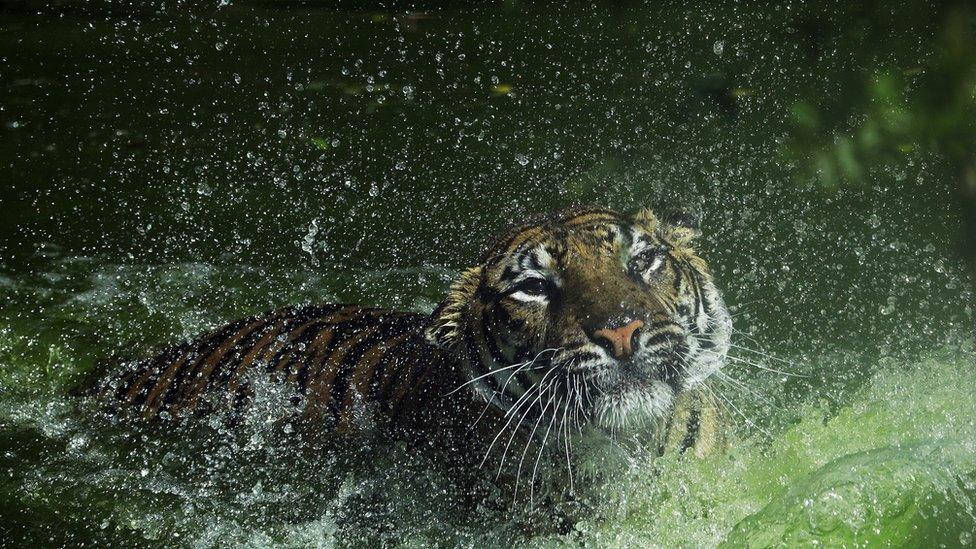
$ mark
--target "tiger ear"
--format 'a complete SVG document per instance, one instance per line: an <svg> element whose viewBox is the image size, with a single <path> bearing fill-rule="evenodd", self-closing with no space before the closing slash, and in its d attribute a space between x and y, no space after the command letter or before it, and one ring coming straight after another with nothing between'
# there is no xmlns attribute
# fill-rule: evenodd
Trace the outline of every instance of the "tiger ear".
<svg viewBox="0 0 976 549"><path fill-rule="evenodd" d="M440 348L451 351L457 350L462 342L464 325L466 317L481 281L483 268L479 266L465 271L455 280L446 299L431 313L431 321L425 331L425 335L428 342Z"/></svg>
<svg viewBox="0 0 976 549"><path fill-rule="evenodd" d="M642 211L640 215L647 211L653 218L657 224L654 228L662 228L675 244L684 245L689 244L700 235L700 228L701 214L699 210L692 208L665 208L660 209L660 217L656 216L648 210Z"/></svg>
<svg viewBox="0 0 976 549"><path fill-rule="evenodd" d="M651 209L644 207L634 217L635 222L642 225L650 232L654 232L660 226L660 221Z"/></svg>
<svg viewBox="0 0 976 549"><path fill-rule="evenodd" d="M672 225L667 231L667 233L674 244L680 246L689 246L694 240L700 236L700 232L699 230L677 225Z"/></svg>
<svg viewBox="0 0 976 549"><path fill-rule="evenodd" d="M700 230L701 222L701 212L693 209L677 209L668 213L664 220L665 222L673 227L690 231L693 231L697 234Z"/></svg>

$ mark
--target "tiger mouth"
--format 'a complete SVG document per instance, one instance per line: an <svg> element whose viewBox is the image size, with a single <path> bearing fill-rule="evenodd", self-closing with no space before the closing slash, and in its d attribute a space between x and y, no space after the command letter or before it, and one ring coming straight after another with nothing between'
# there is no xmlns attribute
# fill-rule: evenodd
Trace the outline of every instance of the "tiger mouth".
<svg viewBox="0 0 976 549"><path fill-rule="evenodd" d="M588 418L599 428L614 430L622 427L648 425L666 417L678 395L701 382L717 369L721 361L716 359L715 351L696 345L691 335L675 336L669 345L645 348L634 355L621 359L614 358L601 349L584 345L575 348L570 356L554 356L551 365L563 368L569 378L577 378L572 383L583 385L587 394L584 403Z"/></svg>
<svg viewBox="0 0 976 549"><path fill-rule="evenodd" d="M595 400L590 414L595 425L599 428L613 430L632 426L639 427L654 424L666 416L674 402L677 393L671 385L658 380L643 380L629 379L618 384L613 388L602 392Z"/></svg>

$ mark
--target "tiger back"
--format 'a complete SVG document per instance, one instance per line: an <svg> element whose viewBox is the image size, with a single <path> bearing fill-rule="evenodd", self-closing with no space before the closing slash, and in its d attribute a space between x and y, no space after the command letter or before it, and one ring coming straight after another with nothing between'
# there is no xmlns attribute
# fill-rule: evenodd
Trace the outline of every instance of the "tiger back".
<svg viewBox="0 0 976 549"><path fill-rule="evenodd" d="M275 310L238 320L184 343L166 349L151 358L134 363L121 375L102 387L102 394L122 406L134 408L144 417L180 418L192 415L224 411L233 414L246 408L252 399L256 382L278 383L290 388L290 404L306 419L339 431L350 431L359 412L369 405L391 424L411 424L440 396L459 384L459 370L445 353L427 343L424 337L425 315L346 305L309 305Z"/></svg>

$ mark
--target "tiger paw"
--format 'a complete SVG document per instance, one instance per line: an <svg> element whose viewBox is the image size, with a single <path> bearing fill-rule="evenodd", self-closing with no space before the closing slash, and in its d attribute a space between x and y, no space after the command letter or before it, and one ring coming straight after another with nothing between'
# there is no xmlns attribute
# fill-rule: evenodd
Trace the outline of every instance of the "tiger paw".
<svg viewBox="0 0 976 549"><path fill-rule="evenodd" d="M714 395L713 390L708 387L703 386L682 392L677 398L667 428L663 452L689 453L700 459L727 451L732 436L730 419L724 406Z"/></svg>

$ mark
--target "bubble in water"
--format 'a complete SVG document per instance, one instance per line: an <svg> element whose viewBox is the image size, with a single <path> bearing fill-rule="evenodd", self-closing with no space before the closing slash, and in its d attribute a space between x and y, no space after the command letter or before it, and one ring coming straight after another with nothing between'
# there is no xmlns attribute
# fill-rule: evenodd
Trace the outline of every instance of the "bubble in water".
<svg viewBox="0 0 976 549"><path fill-rule="evenodd" d="M517 154L515 158L518 163L523 166L525 166L529 163L530 159L529 160L528 156L521 154Z"/></svg>
<svg viewBox="0 0 976 549"><path fill-rule="evenodd" d="M717 55L722 55L725 46L724 41L720 40L717 40L713 45L713 52Z"/></svg>

